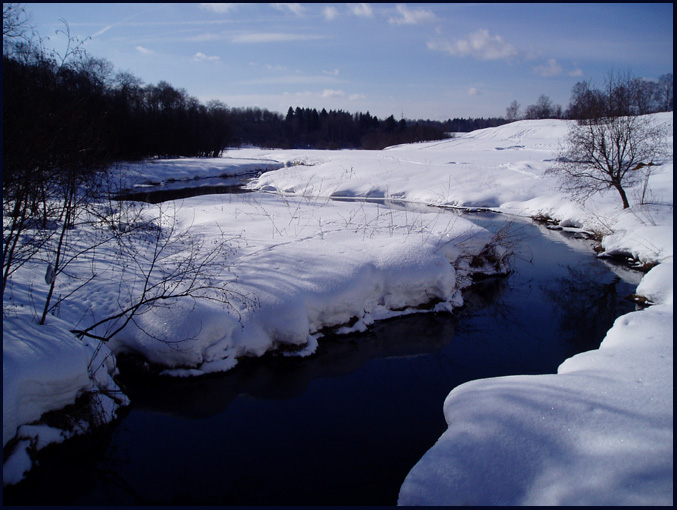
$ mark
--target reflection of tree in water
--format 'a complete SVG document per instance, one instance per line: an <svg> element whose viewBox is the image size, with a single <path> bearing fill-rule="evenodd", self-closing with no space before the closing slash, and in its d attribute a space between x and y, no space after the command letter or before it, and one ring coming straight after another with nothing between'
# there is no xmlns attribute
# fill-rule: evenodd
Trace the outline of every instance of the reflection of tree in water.
<svg viewBox="0 0 677 510"><path fill-rule="evenodd" d="M202 419L222 413L239 395L268 400L291 399L302 395L314 379L341 377L356 371L372 360L388 358L412 358L440 353L453 339L458 322L458 311L454 310L453 314L432 312L408 315L376 322L367 332L342 335L328 335L320 339L317 351L310 357L285 357L274 353L255 359L241 359L236 367L227 372L195 378L171 378L146 375L134 369L133 356L118 356L126 390L136 409L196 419ZM473 314L499 299L506 287L506 277L492 277L481 280L463 293L465 303L462 314ZM511 313L504 309L505 316Z"/></svg>
<svg viewBox="0 0 677 510"><path fill-rule="evenodd" d="M523 274L514 282L511 277L495 277L480 281L464 293L464 306L460 315L470 320L463 320L458 323L457 332L465 336L472 336L474 342L480 342L488 348L496 345L496 339L497 331L501 331L504 337L515 337L528 338L536 341L547 340L543 332L534 328L530 321L530 317L522 312L518 303L519 295L525 292L530 294L533 278L528 275Z"/></svg>
<svg viewBox="0 0 677 510"><path fill-rule="evenodd" d="M619 294L620 277L613 275L610 282L608 273L597 265L591 263L585 266L567 266L568 276L556 278L550 284L543 286L542 291L553 306L553 312L558 318L562 337L580 352L597 348L617 317L624 297ZM626 307L628 312L633 309L633 305L628 301Z"/></svg>
<svg viewBox="0 0 677 510"><path fill-rule="evenodd" d="M498 303L501 297L507 289L509 284L508 279L504 276L495 276L475 281L472 286L463 291L463 297L464 303L461 311L463 315L470 315L486 309L490 305ZM503 309L501 313L506 313Z"/></svg>

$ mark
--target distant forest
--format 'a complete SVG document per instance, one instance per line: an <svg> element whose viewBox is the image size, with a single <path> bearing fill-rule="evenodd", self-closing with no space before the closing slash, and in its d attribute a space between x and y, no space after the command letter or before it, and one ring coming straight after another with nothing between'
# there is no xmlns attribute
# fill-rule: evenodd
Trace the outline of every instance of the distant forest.
<svg viewBox="0 0 677 510"><path fill-rule="evenodd" d="M144 84L141 79L127 72L116 72L110 62L90 56L84 51L82 42L72 37L66 22L63 31L70 43L64 55L46 50L28 22L26 12L16 4L3 4L3 142L5 175L19 169L74 166L104 166L110 162L157 157L216 157L229 147L250 145L269 148L362 149L378 150L391 145L448 138L455 134L497 126L523 118L578 118L596 103L598 94L588 83L577 83L572 92L572 106L565 111L544 95L521 116L519 104L515 101L507 108L505 117L454 119L444 121L395 119L393 115L382 120L370 114L290 106L286 114L255 108L233 108L215 99L204 103L164 81L155 84ZM637 86L627 93L639 107L631 111L639 113L672 109L672 74L661 77L659 84L636 79Z"/></svg>
<svg viewBox="0 0 677 510"><path fill-rule="evenodd" d="M286 115L259 108L232 108L214 99L204 104L186 92L165 82L145 85L140 79L127 72L115 73L110 62L83 55L63 61L33 49L3 54L4 149L11 162L17 151L46 151L41 157L48 158L64 152L74 155L85 151L93 157L114 160L133 160L152 157L195 156L200 157L217 156L228 147L248 145L273 148L358 149L380 149L392 145L447 138L453 133L500 125L508 121L502 118L478 119L455 119L444 122L425 120L396 120L392 115L385 119L379 119L369 113L351 113L341 110L290 107ZM19 159L29 159L38 155L23 154Z"/></svg>
<svg viewBox="0 0 677 510"><path fill-rule="evenodd" d="M353 114L340 110L331 110L310 108L290 107L285 115L258 108L238 108L229 110L233 132L233 141L238 145L250 145L268 147L330 149L380 149L392 145L449 138L454 132L466 132L481 128L497 126L508 122L503 118L477 119L451 119L444 122L427 120L396 120L393 115L381 120L367 112Z"/></svg>
<svg viewBox="0 0 677 510"><path fill-rule="evenodd" d="M388 118L380 119L368 113L350 113L346 111L292 107L284 114L257 108L233 108L214 100L203 103L183 90L163 81L156 84L145 84L130 72L116 72L109 61L90 56L84 51L83 42L72 37L67 22L62 31L69 43L64 55L46 49L30 24L24 8L17 4L3 4L3 143L5 175L27 168L50 168L70 166L101 167L112 162L157 157L216 157L227 148L246 145L275 148L358 149L380 149L392 145L448 138L449 134L505 124L505 119L451 119L445 122Z"/></svg>

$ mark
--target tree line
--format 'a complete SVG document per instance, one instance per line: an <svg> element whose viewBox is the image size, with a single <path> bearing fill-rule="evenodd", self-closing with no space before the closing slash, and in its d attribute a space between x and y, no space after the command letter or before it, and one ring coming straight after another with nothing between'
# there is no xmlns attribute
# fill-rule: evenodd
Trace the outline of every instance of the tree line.
<svg viewBox="0 0 677 510"><path fill-rule="evenodd" d="M218 156L231 140L230 120L226 106L216 101L202 104L182 89L177 89L163 81L155 85L143 85L139 79L128 73L112 74L112 66L106 61L86 56L63 62L51 55L30 48L27 52L3 56L4 149L5 164L34 159L71 160L80 158L82 154L102 162L137 159L160 156Z"/></svg>
<svg viewBox="0 0 677 510"><path fill-rule="evenodd" d="M110 62L86 54L81 42L71 37L68 26L64 21L64 30L69 46L63 55L43 48L39 41L8 30L3 40L4 170L12 174L17 168L76 165L103 165L117 161L176 156L216 157L229 146L252 145L283 148L354 149L380 149L389 145L445 138L445 126L440 122L396 120L393 115L382 121L368 113L350 113L340 110L290 108L286 116L260 108L231 108L216 99L202 103L183 89L174 87L165 81L154 84L145 84L130 72L116 72Z"/></svg>
<svg viewBox="0 0 677 510"><path fill-rule="evenodd" d="M285 115L258 108L234 108L229 110L235 145L247 145L284 148L327 149L358 149L377 150L392 145L448 138L450 130L448 123L428 120L396 120L393 115L381 120L367 112L352 113L341 110L331 110L311 108L290 107Z"/></svg>
<svg viewBox="0 0 677 510"><path fill-rule="evenodd" d="M616 72L611 70L601 87L595 87L591 81L582 81L575 84L572 89L570 102L567 109L563 110L561 105L554 104L547 95L541 95L535 104L529 105L522 112L520 104L515 100L506 108L506 120L512 122L517 120L554 119L586 120L602 117L634 116L662 112L673 111L674 98L672 73L662 75L656 80L650 80L634 77L630 71Z"/></svg>
<svg viewBox="0 0 677 510"><path fill-rule="evenodd" d="M115 73L110 62L83 54L71 54L67 60L32 47L17 45L12 52L3 53L3 90L5 134L5 162L11 168L16 164L35 166L30 160L59 159L63 165L86 152L89 160L107 161L136 160L144 158L181 156L216 157L228 146L251 145L285 148L353 149L380 149L389 145L445 138L446 125L442 122L397 120L393 116L380 120L368 112L352 114L341 110L290 108L286 116L260 108L230 108L220 101L212 100L204 104L180 88L176 88L164 81L145 85L140 79L128 72ZM469 130L470 123L461 126L457 122L454 130Z"/></svg>
<svg viewBox="0 0 677 510"><path fill-rule="evenodd" d="M616 73L611 71L601 88L594 87L590 81L578 82L572 89L571 103L568 112L568 118L579 120L587 120L605 116L610 117L643 115L652 113L673 111L673 77L672 73L661 75L656 82L633 77L630 72Z"/></svg>
<svg viewBox="0 0 677 510"><path fill-rule="evenodd" d="M443 139L447 138L458 132L469 132L473 130L499 126L508 122L502 118L454 118L446 121L395 119L394 114L382 120L366 112L351 113L341 110L331 110L311 108L289 107L285 115L260 108L230 108L228 112L232 134L232 144L238 146L249 145L262 147L320 149L357 149L376 150L393 145Z"/></svg>
<svg viewBox="0 0 677 510"><path fill-rule="evenodd" d="M12 176L22 169L73 166L102 166L117 161L180 156L214 157L230 146L250 145L281 148L350 149L380 149L391 145L446 138L450 132L466 132L505 123L503 119L456 119L445 121L396 119L393 115L381 120L367 112L350 113L340 110L290 107L285 115L259 108L231 108L216 99L202 103L183 89L174 87L165 81L154 84L146 84L129 72L116 72L110 62L90 56L84 51L83 42L72 37L65 21L63 31L69 44L63 55L46 49L27 23L28 17L18 4L3 4L3 57L4 155L5 173Z"/></svg>

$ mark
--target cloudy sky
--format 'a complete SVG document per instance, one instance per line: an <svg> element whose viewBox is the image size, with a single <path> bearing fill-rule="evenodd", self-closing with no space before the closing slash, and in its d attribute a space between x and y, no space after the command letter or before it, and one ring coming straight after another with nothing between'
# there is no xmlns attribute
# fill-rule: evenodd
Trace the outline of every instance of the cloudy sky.
<svg viewBox="0 0 677 510"><path fill-rule="evenodd" d="M584 79L600 85L610 70L631 72L635 76L653 79L673 71L673 7L672 3L596 4L382 4L235 4L52 3L25 5L40 36L49 36L48 43L63 52L64 37L55 33L66 19L73 35L85 40L88 54L111 61L117 71L129 71L148 84L164 80L203 101L216 98L233 107L256 106L283 113L291 106L367 111L381 118L394 114L396 118L444 120L455 117L502 116L513 99L526 108L544 94L566 109L573 84Z"/></svg>

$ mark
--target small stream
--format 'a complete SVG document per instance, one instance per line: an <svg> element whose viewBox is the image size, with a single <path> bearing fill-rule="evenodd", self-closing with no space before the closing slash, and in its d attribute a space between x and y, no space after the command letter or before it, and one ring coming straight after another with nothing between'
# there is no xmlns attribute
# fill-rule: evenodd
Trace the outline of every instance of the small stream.
<svg viewBox="0 0 677 510"><path fill-rule="evenodd" d="M40 466L21 485L5 488L4 504L44 505L394 505L406 474L447 428L441 406L451 389L473 379L517 374L555 373L559 364L576 353L597 348L616 317L636 308L625 296L634 292L641 275L594 258L589 241L571 240L565 244L563 234L528 222L516 221L511 230L519 240L509 277L483 279L465 298L467 307L455 314L427 313L379 322L367 333L321 339L317 354L308 358L268 357L244 361L228 373L188 379L156 379L130 374L123 380L132 404L121 420L105 431L43 451ZM506 226L504 216L476 212L467 217L494 231Z"/></svg>
<svg viewBox="0 0 677 510"><path fill-rule="evenodd" d="M211 194L233 194L248 193L252 191L244 188L244 185L263 172L227 177L220 177L204 178L193 181L191 187L186 187L186 181L173 181L124 191L116 195L116 200L131 201L138 201L155 204L167 201Z"/></svg>

